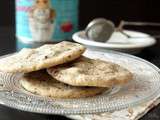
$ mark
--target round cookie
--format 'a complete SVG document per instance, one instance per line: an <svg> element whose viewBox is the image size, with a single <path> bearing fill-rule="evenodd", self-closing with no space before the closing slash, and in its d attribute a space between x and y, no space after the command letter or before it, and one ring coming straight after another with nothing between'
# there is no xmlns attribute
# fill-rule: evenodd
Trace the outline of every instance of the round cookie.
<svg viewBox="0 0 160 120"><path fill-rule="evenodd" d="M20 52L5 58L0 59L0 71L7 72L13 72L11 73L21 72L26 73L39 70L57 65L65 63L69 61L71 61L79 57L85 51L85 47L79 44L65 41L62 42L57 44L47 44L35 49L23 48Z"/></svg>
<svg viewBox="0 0 160 120"><path fill-rule="evenodd" d="M56 98L78 98L89 97L94 96L103 92L109 88L105 88L89 87L77 87L68 85L60 82L54 79L49 75L48 75L46 71L37 71L35 72L24 74L24 75L20 81L21 84L26 90L39 95L44 96Z"/></svg>
<svg viewBox="0 0 160 120"><path fill-rule="evenodd" d="M114 85L121 85L126 83L130 80L132 80L132 73L130 72L126 69L116 64L109 62L87 58L82 56L76 60L69 63L53 67L47 69L48 72L51 76L59 81L63 82L70 85L77 86L87 86L106 87L111 87Z"/></svg>

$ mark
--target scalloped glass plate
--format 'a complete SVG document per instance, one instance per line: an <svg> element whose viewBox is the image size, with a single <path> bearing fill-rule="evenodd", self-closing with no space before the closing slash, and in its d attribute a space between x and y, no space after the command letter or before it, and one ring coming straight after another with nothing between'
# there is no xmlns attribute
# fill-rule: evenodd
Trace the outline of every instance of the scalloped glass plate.
<svg viewBox="0 0 160 120"><path fill-rule="evenodd" d="M0 104L10 107L22 110L36 113L51 114L84 114L104 112L109 112L134 106L141 104L150 100L156 97L160 92L160 76L158 68L152 64L142 59L129 55L117 52L111 51L104 52L100 52L92 50L87 50L84 55L91 58L96 58L116 63L126 68L132 72L134 76L134 80L127 84L122 87L116 86L110 90L100 95L94 97L77 99L54 99L43 97L30 93L26 91L21 87L19 83L19 79L20 79L22 74L14 74L4 73L0 72Z"/></svg>

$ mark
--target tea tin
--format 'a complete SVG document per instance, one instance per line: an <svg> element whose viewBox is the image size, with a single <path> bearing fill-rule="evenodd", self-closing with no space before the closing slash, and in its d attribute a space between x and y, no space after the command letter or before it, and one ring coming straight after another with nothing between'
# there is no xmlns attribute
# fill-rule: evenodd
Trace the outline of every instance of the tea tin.
<svg viewBox="0 0 160 120"><path fill-rule="evenodd" d="M17 44L17 48L18 50L24 47L34 47L49 42L59 42L64 40L71 39L73 33L77 31L78 29L78 7L79 1L77 0L16 0L16 30Z"/></svg>

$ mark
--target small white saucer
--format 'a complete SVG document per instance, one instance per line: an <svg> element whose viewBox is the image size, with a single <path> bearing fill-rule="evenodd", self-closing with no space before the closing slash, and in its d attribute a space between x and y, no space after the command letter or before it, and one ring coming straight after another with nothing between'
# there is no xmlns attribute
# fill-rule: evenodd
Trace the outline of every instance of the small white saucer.
<svg viewBox="0 0 160 120"><path fill-rule="evenodd" d="M132 53L132 54L140 52L142 49L153 45L156 43L156 40L148 34L140 32L125 30L124 31L124 32L133 37L131 38L127 38L126 36L119 32L114 32L110 39L105 43L99 42L94 41L87 38L84 31L82 31L78 32L73 35L73 40L86 46L89 48L101 50L110 49L119 51L128 53Z"/></svg>

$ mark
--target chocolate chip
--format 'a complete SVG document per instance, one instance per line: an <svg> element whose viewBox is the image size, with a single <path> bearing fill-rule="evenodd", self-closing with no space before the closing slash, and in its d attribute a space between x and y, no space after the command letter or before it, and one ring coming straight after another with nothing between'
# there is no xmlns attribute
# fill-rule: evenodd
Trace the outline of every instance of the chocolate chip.
<svg viewBox="0 0 160 120"><path fill-rule="evenodd" d="M70 58L71 58L71 55L67 56Z"/></svg>
<svg viewBox="0 0 160 120"><path fill-rule="evenodd" d="M49 58L47 57L49 56L45 56L45 59Z"/></svg>

